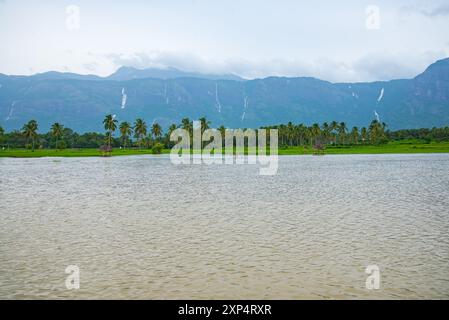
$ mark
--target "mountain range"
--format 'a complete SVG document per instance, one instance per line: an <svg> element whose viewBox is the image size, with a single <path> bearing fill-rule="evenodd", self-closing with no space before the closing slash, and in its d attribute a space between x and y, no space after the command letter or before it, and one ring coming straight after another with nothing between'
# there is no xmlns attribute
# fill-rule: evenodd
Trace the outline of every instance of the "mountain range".
<svg viewBox="0 0 449 320"><path fill-rule="evenodd" d="M289 122L309 124L333 120L346 122L348 126L367 126L374 118L386 123L390 129L396 129L449 126L449 58L435 62L415 78L364 83L333 83L309 77L270 77L262 79L246 80L232 74L216 75L186 72L174 68L141 70L129 67L122 67L108 77L70 73L49 72L28 76L0 75L0 125L7 130L19 129L30 119L38 120L40 132L48 130L53 122L59 122L78 132L103 131L102 120L106 114L114 114L118 120L134 122L136 118L143 118L150 124L155 120L165 128L172 123L179 123L182 118L197 119L205 115L215 128L221 125L233 128L257 127Z"/></svg>

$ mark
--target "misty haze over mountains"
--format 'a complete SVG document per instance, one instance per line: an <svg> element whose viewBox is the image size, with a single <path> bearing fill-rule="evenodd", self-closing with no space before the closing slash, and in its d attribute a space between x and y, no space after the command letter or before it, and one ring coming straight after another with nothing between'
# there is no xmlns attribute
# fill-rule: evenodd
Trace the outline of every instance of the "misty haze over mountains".
<svg viewBox="0 0 449 320"><path fill-rule="evenodd" d="M79 132L94 131L103 131L102 120L107 113L115 114L119 121L133 121L137 118L143 118L149 123L156 121L165 127L186 117L194 120L205 115L215 128L221 125L234 128L256 127L290 122L309 124L333 120L346 122L350 126L364 126L377 117L388 124L390 129L431 127L449 125L449 59L443 59L429 66L423 73L412 79L396 80L367 83L332 83L313 78L297 77L271 77L263 79L245 80L233 74L213 75L182 71L174 68L141 70L124 66L108 77L70 73L49 72L28 76L9 76L0 74L0 125L8 130L19 129L30 119L38 120L40 132L48 130L52 123L59 122Z"/></svg>

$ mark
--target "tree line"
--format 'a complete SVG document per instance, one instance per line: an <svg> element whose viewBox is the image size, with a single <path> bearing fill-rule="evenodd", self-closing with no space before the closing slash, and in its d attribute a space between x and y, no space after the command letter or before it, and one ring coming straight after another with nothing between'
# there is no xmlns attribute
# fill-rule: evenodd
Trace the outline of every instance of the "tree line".
<svg viewBox="0 0 449 320"><path fill-rule="evenodd" d="M359 128L354 126L350 131L345 122L341 122L333 121L329 123L325 121L322 125L315 123L310 126L302 124L295 125L291 122L276 126L264 127L268 129L274 128L278 129L279 145L284 147L295 146L339 145L351 145L366 144L377 145L387 143L389 139L388 136L387 125L376 120L373 120L368 127Z"/></svg>
<svg viewBox="0 0 449 320"><path fill-rule="evenodd" d="M39 133L37 120L31 120L23 126L21 130L16 130L6 133L4 129L0 126L0 147L5 148L27 148L33 150L37 148L52 148L56 149L75 148L105 148L109 150L113 148L153 148L157 149L170 148L174 145L170 140L170 135L173 130L180 128L193 132L193 121L188 118L181 119L181 123L170 125L165 132L157 121L149 125L141 117L132 123L126 121L119 123L113 115L107 115L102 122L106 133L91 132L79 134L59 123L54 123L48 133ZM282 148L297 146L309 146L313 147L331 145L341 146L350 145L379 145L394 140L416 139L424 142L439 141L449 141L449 127L426 129L412 129L392 131L388 130L386 124L374 120L366 127L360 128L356 127L348 128L345 122L332 121L321 124L316 123L311 125L289 123L272 126L262 127L264 129L278 129L279 145ZM203 117L199 119L203 131L210 128L210 121ZM226 129L223 125L218 128L223 137Z"/></svg>

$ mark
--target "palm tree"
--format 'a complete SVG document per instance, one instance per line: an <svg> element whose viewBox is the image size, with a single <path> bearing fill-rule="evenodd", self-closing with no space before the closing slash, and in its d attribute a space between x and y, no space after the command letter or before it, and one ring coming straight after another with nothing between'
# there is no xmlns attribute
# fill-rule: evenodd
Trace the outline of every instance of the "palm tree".
<svg viewBox="0 0 449 320"><path fill-rule="evenodd" d="M115 117L110 114L108 116L107 114L105 118L103 121L104 127L108 134L107 133L107 137L109 149L111 148L112 137L114 132L117 128L117 122L118 122L115 118Z"/></svg>
<svg viewBox="0 0 449 320"><path fill-rule="evenodd" d="M146 136L144 136L142 140L142 142L145 147L145 148L149 148L151 144L151 142L152 140L150 135Z"/></svg>
<svg viewBox="0 0 449 320"><path fill-rule="evenodd" d="M133 130L130 123L125 121L120 124L119 129L123 143L124 147L125 150L126 148L126 143L129 138L132 134Z"/></svg>
<svg viewBox="0 0 449 320"><path fill-rule="evenodd" d="M162 137L162 130L161 126L157 123L155 123L157 122L153 123L151 130L151 132L155 138L156 141L161 135Z"/></svg>
<svg viewBox="0 0 449 320"><path fill-rule="evenodd" d="M183 129L188 130L188 131L192 129L193 125L189 118L183 118L181 122L181 126Z"/></svg>
<svg viewBox="0 0 449 320"><path fill-rule="evenodd" d="M373 120L370 125L368 130L369 138L372 144L379 144L386 139L385 128L386 130L386 125L385 123L381 123L377 120Z"/></svg>
<svg viewBox="0 0 449 320"><path fill-rule="evenodd" d="M302 123L298 125L297 128L299 139L299 145L302 146L305 142L306 134L306 130L307 128Z"/></svg>
<svg viewBox="0 0 449 320"><path fill-rule="evenodd" d="M326 144L328 141L328 139L330 131L330 127L328 123L326 122L324 122L322 126L323 134L325 141Z"/></svg>
<svg viewBox="0 0 449 320"><path fill-rule="evenodd" d="M165 143L167 146L171 146L172 145L170 139L171 133L177 129L179 127L175 124L171 124L168 129L165 135Z"/></svg>
<svg viewBox="0 0 449 320"><path fill-rule="evenodd" d="M199 120L201 124L201 134L203 134L206 130L210 128L210 121L207 120L206 117L200 117ZM201 148L203 148L207 142L203 141L201 143Z"/></svg>
<svg viewBox="0 0 449 320"><path fill-rule="evenodd" d="M181 122L181 127L185 130L189 132L190 141L191 139L192 141L193 133L193 125L192 120L191 122L189 118L183 118Z"/></svg>
<svg viewBox="0 0 449 320"><path fill-rule="evenodd" d="M362 143L365 144L368 138L368 134L367 129L366 127L362 127L361 132Z"/></svg>
<svg viewBox="0 0 449 320"><path fill-rule="evenodd" d="M351 134L352 140L354 144L358 144L359 135L359 131L358 127L353 127L353 130L352 128Z"/></svg>
<svg viewBox="0 0 449 320"><path fill-rule="evenodd" d="M286 127L286 134L288 138L289 146L292 146L293 142L294 132L294 127L292 122L288 122L287 126Z"/></svg>
<svg viewBox="0 0 449 320"><path fill-rule="evenodd" d="M178 128L179 127L175 124L171 124L168 129L167 133L168 137L170 136L172 132Z"/></svg>
<svg viewBox="0 0 449 320"><path fill-rule="evenodd" d="M62 138L64 130L64 126L58 123L54 123L51 127L50 133L56 139L56 143L55 145L57 149L58 147L58 143L61 138Z"/></svg>
<svg viewBox="0 0 449 320"><path fill-rule="evenodd" d="M334 134L334 138L333 141L334 139L334 144L336 144L336 138L337 138L335 134L334 133L334 131L338 129L339 126L337 122L336 121L332 121L329 127L329 130L332 136L332 134Z"/></svg>
<svg viewBox="0 0 449 320"><path fill-rule="evenodd" d="M218 129L218 130L220 133L222 140L222 146L226 145L225 144L225 138L226 128L223 126L225 125L221 125Z"/></svg>
<svg viewBox="0 0 449 320"><path fill-rule="evenodd" d="M311 144L313 143L312 140L314 140L314 143L317 144L318 138L319 138L321 134L321 130L319 125L318 123L314 123L310 129L311 137Z"/></svg>
<svg viewBox="0 0 449 320"><path fill-rule="evenodd" d="M32 141L32 150L34 153L35 147L35 140L37 136L37 132L38 126L37 121L33 120L30 120L28 123L23 126L22 131L22 132L27 139L27 140L31 139Z"/></svg>
<svg viewBox="0 0 449 320"><path fill-rule="evenodd" d="M312 132L311 127L304 126L304 131L305 143L304 142L305 146L308 142L311 146L312 144Z"/></svg>
<svg viewBox="0 0 449 320"><path fill-rule="evenodd" d="M340 144L345 144L345 140L347 131L346 123L345 122L341 122L338 126L338 140Z"/></svg>
<svg viewBox="0 0 449 320"><path fill-rule="evenodd" d="M283 124L282 124L278 126L280 141L281 139L281 146L284 146L285 144L285 138L284 140L286 133L286 126Z"/></svg>
<svg viewBox="0 0 449 320"><path fill-rule="evenodd" d="M137 137L139 145L139 148L141 148L142 144L142 139L146 136L147 132L147 126L144 120L140 119L137 119L134 125L134 130L136 138Z"/></svg>
<svg viewBox="0 0 449 320"><path fill-rule="evenodd" d="M210 128L210 121L208 121L205 117L201 117L200 119L199 117L199 120L201 124L201 132L204 133L204 131Z"/></svg>

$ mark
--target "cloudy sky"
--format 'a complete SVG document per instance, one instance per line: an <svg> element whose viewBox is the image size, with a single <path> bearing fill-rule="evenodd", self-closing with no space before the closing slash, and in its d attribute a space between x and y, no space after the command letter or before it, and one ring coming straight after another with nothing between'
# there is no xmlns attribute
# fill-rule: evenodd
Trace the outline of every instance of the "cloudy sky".
<svg viewBox="0 0 449 320"><path fill-rule="evenodd" d="M249 79L273 75L296 76L311 76L335 82L384 80L413 77L437 59L449 57L449 0L397 0L393 1L379 0L362 1L350 0L335 1L263 0L160 0L96 1L92 0L52 1L0 0L0 74L32 74L51 70L108 75L124 64L140 68L173 66L183 70L213 73L234 73Z"/></svg>

